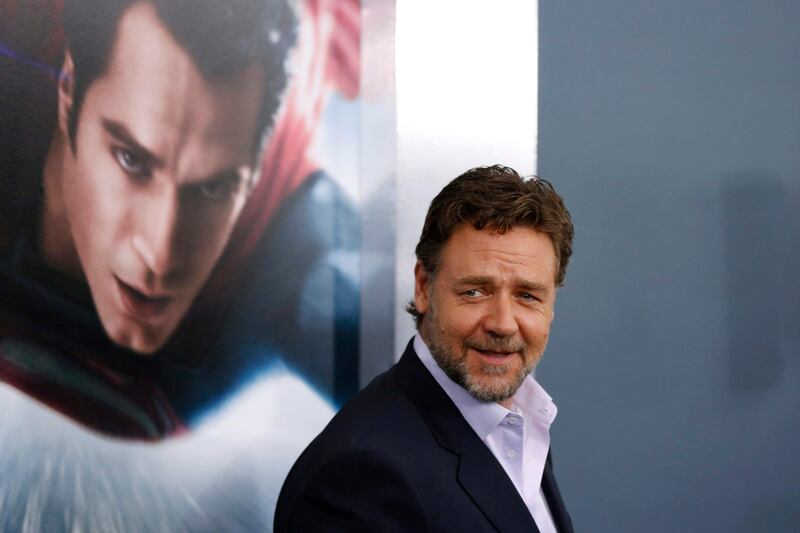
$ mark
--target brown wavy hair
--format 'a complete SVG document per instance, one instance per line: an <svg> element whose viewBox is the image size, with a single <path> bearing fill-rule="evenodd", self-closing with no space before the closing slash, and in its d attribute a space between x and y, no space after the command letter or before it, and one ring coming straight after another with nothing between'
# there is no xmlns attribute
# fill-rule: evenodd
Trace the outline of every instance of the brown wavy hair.
<svg viewBox="0 0 800 533"><path fill-rule="evenodd" d="M460 225L468 223L478 230L487 229L503 234L515 227L528 227L548 235L553 245L558 263L555 282L556 286L563 286L568 263L571 256L574 230L570 214L566 208L563 201L550 182L537 177L523 178L512 168L500 165L472 168L451 181L431 202L415 252L417 259L432 278L438 270L441 253L448 239ZM418 328L423 316L416 308L412 299L405 309L413 316Z"/></svg>

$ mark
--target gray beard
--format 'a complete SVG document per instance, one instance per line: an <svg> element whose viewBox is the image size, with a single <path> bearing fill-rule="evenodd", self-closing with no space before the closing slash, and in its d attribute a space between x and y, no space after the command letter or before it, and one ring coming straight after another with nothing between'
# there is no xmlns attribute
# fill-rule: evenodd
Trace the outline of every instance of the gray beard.
<svg viewBox="0 0 800 533"><path fill-rule="evenodd" d="M496 403L504 401L512 397L522 384L524 380L534 369L539 358L534 358L531 362L527 362L527 346L520 342L514 342L510 337L490 338L483 342L477 343L468 339L463 342L461 353L457 354L446 344L439 342L439 338L433 331L431 315L422 322L421 333L435 361L448 377L463 388L472 396L479 401L489 403ZM507 352L515 351L521 354L523 364L519 371L509 379L502 381L495 380L488 383L474 377L469 371L467 360L467 351L470 348L488 351ZM480 374L486 376L502 376L508 372L508 365L498 365L481 363Z"/></svg>

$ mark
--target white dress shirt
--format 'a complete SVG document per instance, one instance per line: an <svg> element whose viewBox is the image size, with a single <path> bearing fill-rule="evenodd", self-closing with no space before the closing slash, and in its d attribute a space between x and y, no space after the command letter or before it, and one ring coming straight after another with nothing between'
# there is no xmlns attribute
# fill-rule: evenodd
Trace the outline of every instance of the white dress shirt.
<svg viewBox="0 0 800 533"><path fill-rule="evenodd" d="M512 411L497 403L480 401L474 398L463 388L448 377L435 361L423 340L418 334L414 340L414 349L421 361L459 410L466 421L499 461L521 496L541 533L556 533L556 529L541 488L541 480L550 442L549 429L558 412L551 398L532 376L528 376L512 398Z"/></svg>

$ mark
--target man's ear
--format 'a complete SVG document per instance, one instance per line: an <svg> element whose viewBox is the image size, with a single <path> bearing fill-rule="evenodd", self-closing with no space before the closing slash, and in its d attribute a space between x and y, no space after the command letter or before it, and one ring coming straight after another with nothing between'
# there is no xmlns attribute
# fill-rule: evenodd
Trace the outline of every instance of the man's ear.
<svg viewBox="0 0 800 533"><path fill-rule="evenodd" d="M424 267L420 262L417 262L414 269L415 279L415 283L414 304L417 311L422 314L424 314L428 311L430 296L430 286L432 279Z"/></svg>
<svg viewBox="0 0 800 533"><path fill-rule="evenodd" d="M58 87L58 118L59 128L65 137L69 139L69 118L73 108L74 102L74 66L69 49L67 48L59 78Z"/></svg>

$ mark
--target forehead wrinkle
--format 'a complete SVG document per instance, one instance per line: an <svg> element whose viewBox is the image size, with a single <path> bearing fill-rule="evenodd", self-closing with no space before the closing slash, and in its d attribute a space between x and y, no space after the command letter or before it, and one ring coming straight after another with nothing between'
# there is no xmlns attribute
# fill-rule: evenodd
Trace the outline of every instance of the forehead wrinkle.
<svg viewBox="0 0 800 533"><path fill-rule="evenodd" d="M484 256L472 274L466 273L462 276L458 276L457 280L474 279L484 279L494 285L500 285L510 280L512 285L533 290L549 290L547 283L540 279L535 279L529 276L523 277L527 273L532 271L536 273L538 269L547 258L538 253L523 253L492 248L478 247L468 251ZM456 262L456 272L462 268L465 263ZM524 271L520 272L520 266Z"/></svg>
<svg viewBox="0 0 800 533"><path fill-rule="evenodd" d="M523 252L517 248L511 246L509 242L503 243L506 245L502 247L496 246L500 244L493 239L487 239L482 242L474 242L469 244L467 248L470 252L477 253L494 253L504 255L537 257L540 254L532 254Z"/></svg>
<svg viewBox="0 0 800 533"><path fill-rule="evenodd" d="M491 248L479 248L470 251L485 256L484 261L487 263L493 261L503 264L511 265L532 266L530 260L537 261L541 259L541 254L529 253L523 253L519 251L510 251Z"/></svg>

